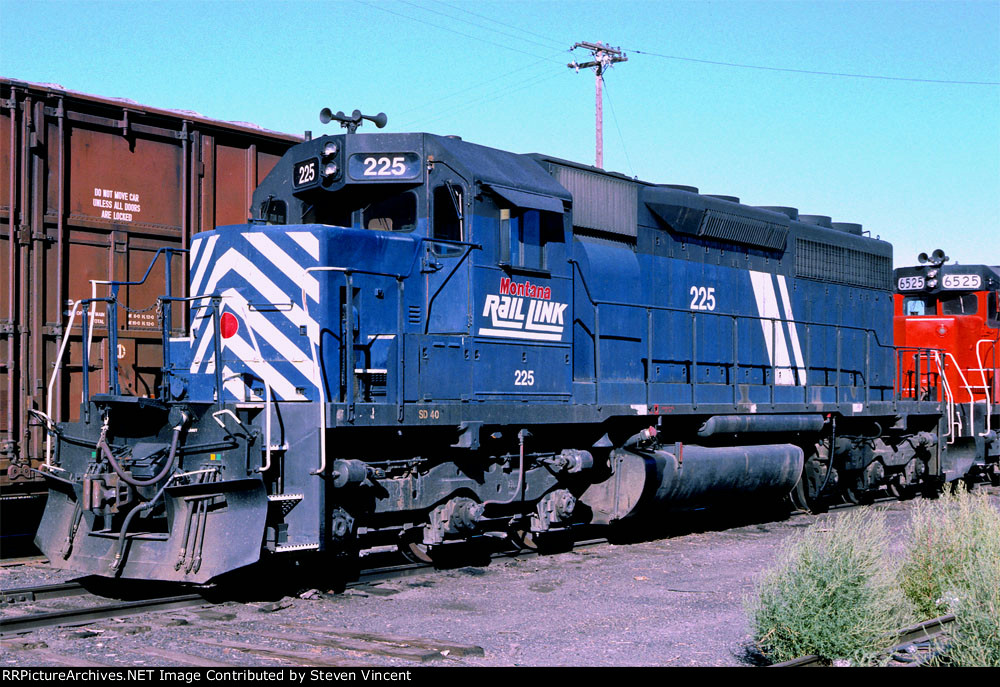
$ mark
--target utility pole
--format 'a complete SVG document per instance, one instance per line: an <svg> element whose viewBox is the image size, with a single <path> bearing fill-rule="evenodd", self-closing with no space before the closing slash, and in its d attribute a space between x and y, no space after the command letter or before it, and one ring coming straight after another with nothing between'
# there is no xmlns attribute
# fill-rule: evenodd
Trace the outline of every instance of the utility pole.
<svg viewBox="0 0 1000 687"><path fill-rule="evenodd" d="M574 50L581 47L590 50L594 59L584 63L571 62L567 66L575 69L578 73L581 68L595 68L596 95L596 164L597 168L603 168L603 107L602 84L604 72L616 63L627 61L627 56L618 48L614 48L600 43L578 42L570 50Z"/></svg>

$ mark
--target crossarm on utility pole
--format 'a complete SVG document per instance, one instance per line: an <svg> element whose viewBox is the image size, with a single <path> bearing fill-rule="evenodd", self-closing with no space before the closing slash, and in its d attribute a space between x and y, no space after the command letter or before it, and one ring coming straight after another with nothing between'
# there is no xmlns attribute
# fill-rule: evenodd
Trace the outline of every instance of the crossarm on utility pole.
<svg viewBox="0 0 1000 687"><path fill-rule="evenodd" d="M596 128L596 167L603 168L603 102L602 87L603 75L606 70L616 63L627 61L627 56L618 48L613 48L600 43L578 42L570 50L581 47L591 51L595 61L583 63L571 62L567 66L577 70L591 68L595 68L595 94L596 104L595 108Z"/></svg>

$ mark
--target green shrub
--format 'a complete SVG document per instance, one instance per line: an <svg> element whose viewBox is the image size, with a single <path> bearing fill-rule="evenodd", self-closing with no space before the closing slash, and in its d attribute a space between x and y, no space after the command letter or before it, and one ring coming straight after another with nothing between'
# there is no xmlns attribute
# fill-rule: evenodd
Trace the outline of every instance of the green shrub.
<svg viewBox="0 0 1000 687"><path fill-rule="evenodd" d="M948 490L936 501L924 501L916 504L909 529L907 557L902 569L903 590L918 611L918 615L926 619L952 612L956 615L955 628L949 631L950 641L947 658L951 665L980 666L1000 666L1000 513L983 493L971 494L960 487Z"/></svg>
<svg viewBox="0 0 1000 687"><path fill-rule="evenodd" d="M1000 537L1000 516L983 494L970 494L962 486L946 489L939 499L915 502L907 535L907 556L902 568L903 590L921 618L928 619L948 613L951 605L946 597L946 590L960 582L983 548L995 545Z"/></svg>
<svg viewBox="0 0 1000 687"><path fill-rule="evenodd" d="M948 593L954 597L953 610L956 617L955 628L950 634L950 640L946 658L950 665L961 666L1000 667L1000 549L995 549L991 558L987 555L982 556L966 571L962 589L951 589Z"/></svg>
<svg viewBox="0 0 1000 687"><path fill-rule="evenodd" d="M775 566L759 579L747 606L757 647L771 661L778 662L813 653L832 660L848 660L855 665L873 663L886 645L886 635L910 621L908 606L899 585L897 570L888 554L889 540L883 515L872 509L860 509L816 524L800 535L786 541Z"/></svg>

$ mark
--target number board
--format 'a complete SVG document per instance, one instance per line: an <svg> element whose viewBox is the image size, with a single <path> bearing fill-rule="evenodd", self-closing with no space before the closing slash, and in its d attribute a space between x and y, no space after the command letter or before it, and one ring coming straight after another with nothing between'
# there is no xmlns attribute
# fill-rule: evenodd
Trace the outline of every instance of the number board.
<svg viewBox="0 0 1000 687"><path fill-rule="evenodd" d="M351 179L361 181L390 181L419 179L422 174L422 167L420 155L416 153L358 153L350 156L348 164L348 174Z"/></svg>
<svg viewBox="0 0 1000 687"><path fill-rule="evenodd" d="M898 289L902 291L922 290L925 286L925 279L921 276L912 276L910 277L903 277L898 279Z"/></svg>
<svg viewBox="0 0 1000 687"><path fill-rule="evenodd" d="M318 182L319 174L318 175L319 161L315 158L295 163L293 171L293 186L297 189L313 185Z"/></svg>
<svg viewBox="0 0 1000 687"><path fill-rule="evenodd" d="M942 277L942 287L945 289L980 289L982 284L981 276L977 274L947 274Z"/></svg>

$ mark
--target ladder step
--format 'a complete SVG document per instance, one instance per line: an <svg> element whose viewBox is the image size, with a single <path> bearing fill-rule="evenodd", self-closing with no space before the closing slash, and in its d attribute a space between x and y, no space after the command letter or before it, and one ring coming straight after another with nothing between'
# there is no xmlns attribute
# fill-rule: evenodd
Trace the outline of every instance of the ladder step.
<svg viewBox="0 0 1000 687"><path fill-rule="evenodd" d="M284 545L276 546L275 551L277 553L296 551L313 550L319 550L319 543L314 543L312 544Z"/></svg>
<svg viewBox="0 0 1000 687"><path fill-rule="evenodd" d="M301 500L304 498L304 494L272 494L267 496L268 501L277 502L295 500Z"/></svg>

